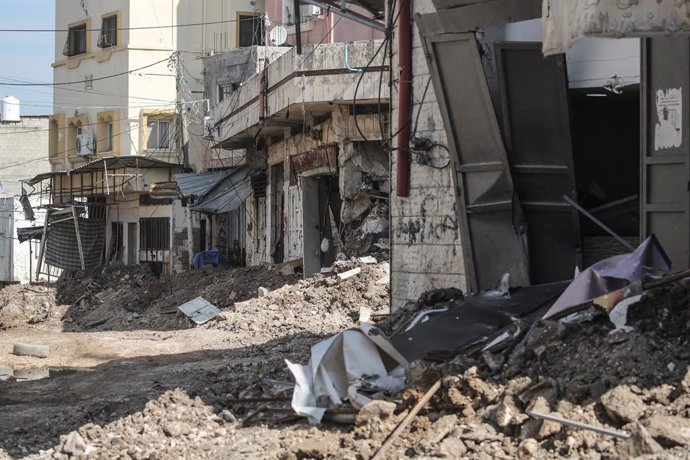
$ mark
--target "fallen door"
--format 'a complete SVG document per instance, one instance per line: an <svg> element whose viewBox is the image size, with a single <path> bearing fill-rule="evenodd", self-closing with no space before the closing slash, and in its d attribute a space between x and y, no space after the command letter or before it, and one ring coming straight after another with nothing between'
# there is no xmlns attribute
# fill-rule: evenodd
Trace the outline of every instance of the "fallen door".
<svg viewBox="0 0 690 460"><path fill-rule="evenodd" d="M544 57L541 51L541 43L516 43L506 42L495 45L502 110L503 131L514 183L527 226L530 279L533 285L571 279L574 267L580 265L580 235L577 211L562 200L563 194L575 199L575 181L568 98L568 86L565 59L563 54Z"/></svg>
<svg viewBox="0 0 690 460"><path fill-rule="evenodd" d="M517 229L521 219L521 210L515 194L505 149L491 100L474 33L431 35L435 32L422 30L433 81L447 133L457 178L459 210L469 287L472 292L492 289L505 272L511 273L511 284L516 286L529 284L526 252Z"/></svg>

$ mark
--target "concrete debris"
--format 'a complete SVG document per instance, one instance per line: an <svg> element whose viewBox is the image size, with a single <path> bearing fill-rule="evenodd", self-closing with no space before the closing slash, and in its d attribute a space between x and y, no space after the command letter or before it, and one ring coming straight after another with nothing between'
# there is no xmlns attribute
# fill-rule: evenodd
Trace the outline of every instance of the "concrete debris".
<svg viewBox="0 0 690 460"><path fill-rule="evenodd" d="M662 445L669 446L690 446L690 419L684 417L672 415L655 415L645 420L643 423L652 437Z"/></svg>
<svg viewBox="0 0 690 460"><path fill-rule="evenodd" d="M361 269L362 268L358 267L353 269L342 273L339 273L338 276L341 280L345 280L357 275L361 272Z"/></svg>
<svg viewBox="0 0 690 460"><path fill-rule="evenodd" d="M155 330L134 331L148 337L162 337L147 343L175 341L175 335L185 333L186 342L217 336L218 346L193 353L180 352L180 342L173 343L167 355L117 358L98 366L97 372L65 374L27 383L15 381L16 367L0 385L0 433L4 450L14 457L43 458L87 457L160 458L186 456L215 459L233 451L247 458L370 458L382 451L387 458L627 458L683 458L690 445L690 355L686 338L690 315L690 283L680 281L645 291L637 302L628 304L624 322L627 332L615 329L608 312L597 306L579 314L578 321L539 320L548 306L543 298L557 299L559 293L534 293L541 310L516 311L518 322L506 313L495 323L492 314L480 315L497 301L503 309L520 303L523 293L510 289L510 297L467 299L457 290L431 292L407 310L389 313L387 287L377 283L388 271L387 262L371 263L355 258L337 262L330 268L335 275L318 274L307 279L285 278L277 268L248 271L206 267L193 273L158 279L134 267L109 267L118 277L114 282L98 273L82 274L62 285L60 294L70 301L63 311L55 298L35 308L40 322L30 323L30 316L0 315L0 321L12 325L0 334L15 333L3 356L19 359L9 353L11 344L54 323L56 313L73 320L54 324L76 331L106 315L99 307L111 307L114 319L93 328L108 331L122 348L132 336L115 336L146 327L146 322L167 332L163 337ZM358 320L377 321L375 331L404 330L421 309L443 310L414 329L466 308L485 324L497 324L485 341L406 364L404 374L395 372L397 347L386 350L374 342L380 369L370 369L371 361L341 336L352 332L372 341L384 335L357 332ZM355 426L294 424L294 390L284 358L291 362L338 363L350 371L326 366L302 367L302 385L314 388L312 408L323 409L324 421L353 422ZM200 296L220 306L219 319L191 329L187 318L175 312L177 304ZM135 302L126 290L137 293L143 300ZM338 276L356 270L358 274L345 279ZM271 290L257 298L260 286ZM175 291L186 297L173 303ZM50 360L61 351L51 348Z"/></svg>
<svg viewBox="0 0 690 460"><path fill-rule="evenodd" d="M635 427L631 434L630 438L626 441L620 444L617 449L618 453L621 458L636 458L645 455L657 454L663 450L660 444L654 440L654 439L645 428L644 426L639 423L635 423Z"/></svg>
<svg viewBox="0 0 690 460"><path fill-rule="evenodd" d="M645 404L639 396L631 391L630 387L626 385L620 385L601 396L600 401L606 412L612 419L623 425L629 423L637 421L643 415L645 408Z"/></svg>
<svg viewBox="0 0 690 460"><path fill-rule="evenodd" d="M49 354L49 347L45 345L25 343L21 342L18 342L13 345L13 354L21 356L29 356L41 358L47 358Z"/></svg>

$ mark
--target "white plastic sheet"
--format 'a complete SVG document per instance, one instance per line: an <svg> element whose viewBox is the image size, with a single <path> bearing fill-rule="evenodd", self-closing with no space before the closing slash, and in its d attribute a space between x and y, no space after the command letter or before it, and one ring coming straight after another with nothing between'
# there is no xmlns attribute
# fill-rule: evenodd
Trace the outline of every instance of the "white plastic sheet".
<svg viewBox="0 0 690 460"><path fill-rule="evenodd" d="M311 347L311 358L308 365L300 365L285 360L296 381L292 402L293 409L299 414L305 416L313 423L320 423L326 409L336 407L348 402L358 408L371 401L371 397L360 390L365 386L370 390L389 391L393 388L403 388L404 375L400 367L406 367L408 363L376 328L366 323L359 329L346 330Z"/></svg>

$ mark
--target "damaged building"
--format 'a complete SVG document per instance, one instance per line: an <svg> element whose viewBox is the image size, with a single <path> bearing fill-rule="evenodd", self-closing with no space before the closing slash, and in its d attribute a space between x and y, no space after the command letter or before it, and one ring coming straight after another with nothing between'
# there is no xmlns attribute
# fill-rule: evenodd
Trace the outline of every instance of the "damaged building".
<svg viewBox="0 0 690 460"><path fill-rule="evenodd" d="M259 72L239 85L212 108L213 128L211 141L214 147L229 152L241 152L251 186L251 192L244 207L244 251L246 264L255 265L264 262L277 263L303 259L305 277L331 265L339 253L360 254L377 244L387 248L388 222L389 157L381 142L386 140L388 100L387 70L380 42L370 41L303 47L301 56L294 47L267 57ZM223 74L206 72L207 88L219 88ZM207 69L213 64L210 58L206 60Z"/></svg>
<svg viewBox="0 0 690 460"><path fill-rule="evenodd" d="M399 308L431 288L458 287L472 293L493 289L504 273L509 273L513 287L571 279L576 266L582 269L607 256L629 252L648 235L654 233L666 249L676 270L688 266L687 141L687 38L668 36L671 21L684 31L687 22L670 2L636 3L625 9L607 4L583 6L578 2L436 0L411 2L410 30L406 29L405 6L397 26L393 68L401 69L400 84L391 96L393 144L392 247L392 307Z"/></svg>

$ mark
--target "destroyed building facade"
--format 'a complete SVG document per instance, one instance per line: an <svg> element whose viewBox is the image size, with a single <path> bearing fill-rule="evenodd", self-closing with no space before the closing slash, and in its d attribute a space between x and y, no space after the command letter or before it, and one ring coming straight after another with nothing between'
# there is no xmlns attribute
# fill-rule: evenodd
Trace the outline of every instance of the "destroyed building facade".
<svg viewBox="0 0 690 460"><path fill-rule="evenodd" d="M393 137L391 216L392 307L397 309L429 289L454 286L473 293L493 289L504 273L510 273L512 286L547 283L572 278L575 267L585 267L607 256L627 252L652 232L666 249L676 270L687 266L689 256L687 182L688 143L687 136L687 38L669 36L668 22L662 21L678 7L665 3L648 19L649 4L632 5L629 18L616 7L572 5L555 1L551 17L542 18L542 1L418 1L411 1L412 26L408 43L400 43L402 19L397 26L393 69L411 66L411 110L399 117L406 104L395 86L392 95L392 133L400 133L403 119L412 125L407 154L399 135ZM569 30L563 24L585 24L574 17L607 14L626 30L597 28L595 20L590 30ZM576 204L605 225L598 225L576 208ZM541 28L545 23L547 32L545 44Z"/></svg>

